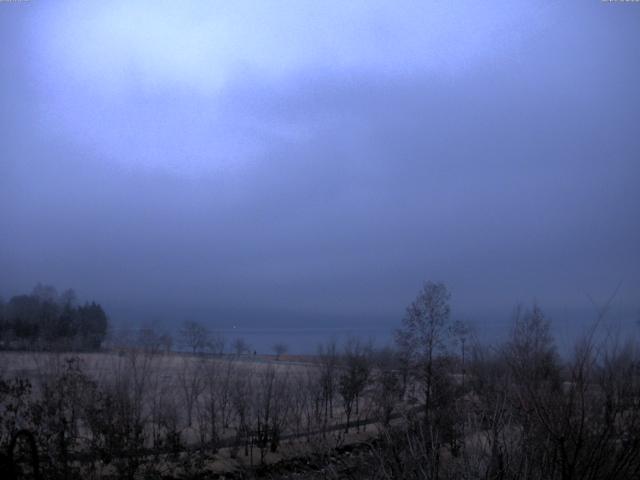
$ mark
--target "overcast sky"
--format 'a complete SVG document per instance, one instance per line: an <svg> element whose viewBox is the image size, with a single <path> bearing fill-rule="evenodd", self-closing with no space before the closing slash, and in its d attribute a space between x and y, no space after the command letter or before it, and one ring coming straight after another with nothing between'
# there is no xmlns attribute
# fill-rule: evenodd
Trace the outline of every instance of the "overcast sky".
<svg viewBox="0 0 640 480"><path fill-rule="evenodd" d="M454 313L471 318L536 300L549 310L590 308L587 294L602 303L620 283L616 304L631 318L640 314L640 4L581 1L404 2L350 1L55 1L0 2L0 294L6 299L41 282L78 291L79 298L99 300L117 320L196 317L218 325L318 327L323 325L398 322L424 280L444 281L451 289Z"/></svg>

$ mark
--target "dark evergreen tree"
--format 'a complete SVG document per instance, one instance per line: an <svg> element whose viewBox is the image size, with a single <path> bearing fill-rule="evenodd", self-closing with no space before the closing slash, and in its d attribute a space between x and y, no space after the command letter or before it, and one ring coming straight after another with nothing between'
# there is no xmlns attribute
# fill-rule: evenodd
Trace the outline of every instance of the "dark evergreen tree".
<svg viewBox="0 0 640 480"><path fill-rule="evenodd" d="M38 284L30 295L18 295L11 298L8 303L0 302L0 348L10 349L41 348L76 348L88 350L99 349L106 335L108 327L108 318L102 307L94 302L79 306L75 306L75 293L69 289L59 296L54 288Z"/></svg>

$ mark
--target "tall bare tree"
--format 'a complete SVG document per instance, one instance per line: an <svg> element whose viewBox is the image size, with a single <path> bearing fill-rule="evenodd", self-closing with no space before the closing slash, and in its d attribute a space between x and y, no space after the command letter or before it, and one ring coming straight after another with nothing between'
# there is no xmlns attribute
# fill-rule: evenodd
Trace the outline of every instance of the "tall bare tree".
<svg viewBox="0 0 640 480"><path fill-rule="evenodd" d="M180 330L180 336L183 346L188 349L194 354L203 352L211 345L211 332L206 326L199 322L191 320L184 321Z"/></svg>
<svg viewBox="0 0 640 480"><path fill-rule="evenodd" d="M249 345L244 338L239 337L234 340L232 347L237 356L240 356L249 352L250 351L250 347Z"/></svg>
<svg viewBox="0 0 640 480"><path fill-rule="evenodd" d="M354 407L357 415L359 414L359 400L370 378L371 370L371 347L362 345L359 340L352 338L346 343L344 351L343 360L339 377L338 389L343 401L343 405L346 417L345 433L349 432L350 421Z"/></svg>
<svg viewBox="0 0 640 480"><path fill-rule="evenodd" d="M329 418L333 418L333 402L337 392L337 378L339 358L336 339L332 338L325 344L319 345L317 358L320 369L320 383L322 387L324 416L323 426L323 430L327 429Z"/></svg>
<svg viewBox="0 0 640 480"><path fill-rule="evenodd" d="M280 360L281 356L287 353L288 349L288 347L285 343L281 342L277 342L279 343L274 344L272 348L272 349L276 355L276 360Z"/></svg>
<svg viewBox="0 0 640 480"><path fill-rule="evenodd" d="M426 282L414 301L410 304L402 321L402 328L396 332L396 342L399 349L407 359L416 375L422 387L424 397L425 415L425 421L430 421L434 385L436 378L437 357L445 351L450 329L450 294L446 287L443 283Z"/></svg>

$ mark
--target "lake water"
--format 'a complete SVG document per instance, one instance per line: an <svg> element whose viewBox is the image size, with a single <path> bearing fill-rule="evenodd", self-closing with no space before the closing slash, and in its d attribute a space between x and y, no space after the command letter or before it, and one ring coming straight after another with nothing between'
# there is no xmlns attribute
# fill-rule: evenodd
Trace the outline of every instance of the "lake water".
<svg viewBox="0 0 640 480"><path fill-rule="evenodd" d="M218 330L225 338L225 349L230 352L232 343L238 338L242 338L258 353L273 353L273 346L277 343L284 343L288 348L288 352L294 354L315 354L319 344L324 344L333 339L341 346L352 336L364 341L370 341L376 347L393 346L394 330L401 325L390 327L314 328L267 328L259 329L243 328ZM593 324L593 318L580 317L579 319L560 316L552 321L551 328L558 351L564 356L572 354L577 339L582 338ZM640 326L635 318L619 317L601 322L594 337L599 341L606 339L611 343L623 344L630 340L638 341L640 337ZM487 344L495 344L506 340L512 327L512 319L506 319L472 323L475 337L481 342Z"/></svg>
<svg viewBox="0 0 640 480"><path fill-rule="evenodd" d="M251 351L255 351L259 354L273 353L273 346L278 343L284 343L288 348L288 353L295 354L311 354L316 353L319 344L325 344L334 339L339 345L343 345L350 337L356 337L364 341L370 341L375 347L381 347L390 344L393 340L393 329L389 328L298 328L250 329L238 328L236 329L225 329L217 331L225 337L225 350L230 351L235 340L241 338L249 344Z"/></svg>
<svg viewBox="0 0 640 480"><path fill-rule="evenodd" d="M319 344L325 344L333 339L341 346L351 337L356 337L377 347L393 344L393 331L402 325L400 319L381 322L371 321L368 325L361 321L350 324L345 321L342 327L334 321L321 327L263 327L244 324L242 328L231 328L228 321L226 327L216 327L215 322L207 322L204 314L202 319L195 318L208 326L211 330L223 334L225 341L225 350L231 353L233 342L240 337L250 345L252 351L262 354L273 353L273 346L277 343L286 344L290 354L315 354ZM593 309L574 310L559 309L548 311L554 337L559 352L564 355L572 353L576 339L584 335L595 320ZM513 312L506 309L502 311L480 315L467 314L461 317L471 324L475 337L483 343L495 344L504 341L508 336L513 324ZM638 340L640 336L640 314L634 310L618 311L613 310L599 327L598 338L608 337L612 340L622 343L630 339ZM179 348L179 322L166 321L166 330L174 335L174 348ZM115 326L115 330L129 330L132 322L123 322ZM135 338L135 328L130 331Z"/></svg>

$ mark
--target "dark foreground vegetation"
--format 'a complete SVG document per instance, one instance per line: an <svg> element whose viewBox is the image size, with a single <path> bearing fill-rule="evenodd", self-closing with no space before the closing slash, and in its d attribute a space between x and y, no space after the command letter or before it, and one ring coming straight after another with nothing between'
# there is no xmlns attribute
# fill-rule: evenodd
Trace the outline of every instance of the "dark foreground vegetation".
<svg viewBox="0 0 640 480"><path fill-rule="evenodd" d="M603 312L567 358L558 356L547 318L537 306L516 311L509 339L500 346L485 346L478 343L465 325L450 321L449 294L443 284L427 283L407 310L393 349L378 350L354 338L340 348L333 342L323 345L307 364L287 362L279 350L271 360L255 361L240 350L227 356L202 325L186 324L181 336L190 347L189 355L167 352L166 338L146 329L137 341L98 355L51 355L32 372L5 370L0 381L0 478L187 478L518 479L640 479L640 351L634 342L619 343L596 335Z"/></svg>

